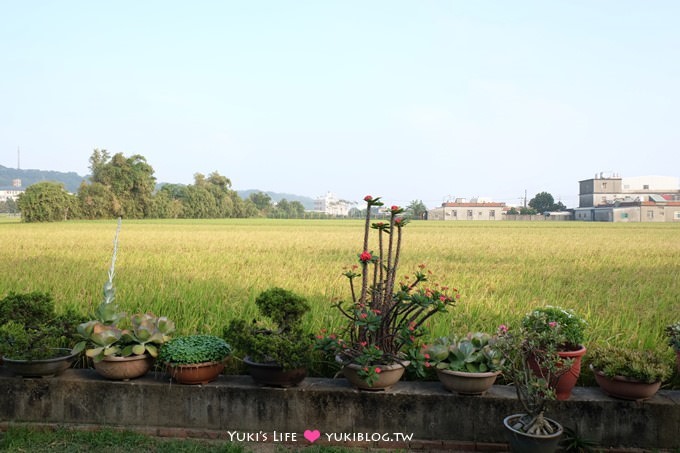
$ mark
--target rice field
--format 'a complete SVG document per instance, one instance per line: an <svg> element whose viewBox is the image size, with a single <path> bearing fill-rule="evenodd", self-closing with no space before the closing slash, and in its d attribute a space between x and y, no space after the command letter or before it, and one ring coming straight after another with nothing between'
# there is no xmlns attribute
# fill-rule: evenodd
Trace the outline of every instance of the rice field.
<svg viewBox="0 0 680 453"><path fill-rule="evenodd" d="M446 315L433 318L430 328L434 336L473 330L494 331L499 324L516 325L521 316L537 306L558 305L575 310L589 322L588 344L607 343L659 349L666 348L663 327L680 319L680 224L628 224L565 222L419 222L406 226L400 275L406 275L423 262L434 274L433 281L459 289L462 298ZM219 334L232 317L255 317L254 299L261 290L278 285L307 297L313 308L306 321L309 331L339 328L342 320L330 303L349 299L349 289L342 269L356 262L356 255L361 252L362 222L351 220L304 220L232 219L224 220L157 220L123 221L115 278L117 301L125 311L149 311L172 318L181 333L201 332ZM110 262L116 221L85 221L45 224L25 224L6 218L0 220L0 297L9 292L46 291L52 293L60 310L70 305L88 314L99 303Z"/></svg>

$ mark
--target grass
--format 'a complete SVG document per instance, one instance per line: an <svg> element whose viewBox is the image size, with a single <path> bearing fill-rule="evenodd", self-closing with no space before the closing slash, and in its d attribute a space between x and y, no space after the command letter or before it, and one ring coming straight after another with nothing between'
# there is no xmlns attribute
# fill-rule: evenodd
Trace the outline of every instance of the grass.
<svg viewBox="0 0 680 453"><path fill-rule="evenodd" d="M445 315L432 320L431 330L435 336L471 330L494 331L500 323L516 325L521 317L535 307L551 304L571 308L588 320L588 345L603 343L666 350L663 327L680 319L680 224L634 224L569 222L417 222L406 226L401 271L402 276L424 263L435 273L437 282L460 289L461 301ZM123 221L115 279L118 303L127 311L150 311L173 318L182 334L195 332L219 334L232 317L256 317L254 299L264 288L280 286L306 296L314 307L306 322L310 331L339 328L342 320L330 303L350 298L346 280L341 274L344 268L354 263L361 247L361 221L307 220L231 219L227 220L165 220ZM0 296L10 291L51 291L59 307L74 306L87 313L101 301L101 290L109 266L115 220L36 224L0 222Z"/></svg>
<svg viewBox="0 0 680 453"><path fill-rule="evenodd" d="M94 451L105 451L109 453L125 453L133 451L175 453L256 453L261 452L282 453L299 450L299 447L285 447L272 444L241 444L224 441L213 441L193 439L181 439L159 438L127 431L105 429L94 431L81 431L62 428L56 429L42 429L26 427L9 427L6 432L0 434L0 451L13 452L50 453L54 452L73 453L84 453ZM349 453L366 450L350 449L339 447L308 446L303 449L309 453Z"/></svg>

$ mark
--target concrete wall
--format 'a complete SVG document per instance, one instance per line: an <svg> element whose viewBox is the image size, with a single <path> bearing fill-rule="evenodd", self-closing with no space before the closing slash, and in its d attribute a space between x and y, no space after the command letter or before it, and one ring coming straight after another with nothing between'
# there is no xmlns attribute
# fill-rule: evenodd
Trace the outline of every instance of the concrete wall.
<svg viewBox="0 0 680 453"><path fill-rule="evenodd" d="M327 439L328 434L356 433L413 433L413 440L399 443L395 438L378 442L349 442L350 445L410 448L418 445L441 446L445 449L473 449L491 445L502 450L506 440L502 421L505 416L521 411L511 387L495 386L482 397L463 397L445 391L438 382L401 382L387 392L360 392L350 387L344 379L307 378L298 388L283 389L257 387L248 376L222 376L215 382L202 386L185 386L172 383L161 373L126 382L106 381L92 370L68 370L60 377L44 379L24 379L12 376L2 368L0 375L0 422L48 424L122 427L158 435L192 435L229 439L235 432L251 434L251 440L263 441L252 436L268 434L267 441L273 441L273 433L297 433L293 443L309 445L303 436L304 431L319 429L321 436L319 443L338 444ZM551 403L548 416L568 427L575 428L586 438L597 440L602 447L661 449L680 449L680 391L662 391L651 400L639 403L613 399L603 395L597 388L576 388L570 401Z"/></svg>

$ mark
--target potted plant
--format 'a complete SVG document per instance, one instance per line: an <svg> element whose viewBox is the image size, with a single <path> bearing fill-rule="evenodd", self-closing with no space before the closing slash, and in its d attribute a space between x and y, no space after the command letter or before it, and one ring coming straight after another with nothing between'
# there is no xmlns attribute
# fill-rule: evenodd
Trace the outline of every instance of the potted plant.
<svg viewBox="0 0 680 453"><path fill-rule="evenodd" d="M555 399L555 393L549 384L554 374L559 373L560 360L554 345L541 343L536 335L522 329L517 333L512 332L504 325L500 325L496 346L503 357L502 374L514 387L523 412L507 416L503 421L508 434L512 451L521 452L556 451L561 436L564 430L560 423L545 416L547 402ZM530 364L530 360L535 362L544 371L540 375L534 372Z"/></svg>
<svg viewBox="0 0 680 453"><path fill-rule="evenodd" d="M679 374L680 372L680 321L676 322L676 323L669 325L665 328L665 332L668 337L668 344L672 347L676 354L676 365Z"/></svg>
<svg viewBox="0 0 680 453"><path fill-rule="evenodd" d="M0 353L6 366L16 374L27 377L34 376L53 376L59 374L72 365L76 357L70 350L76 340L74 334L74 325L82 321L82 316L70 308L63 314L56 314L52 296L48 293L33 292L24 294L10 293L0 301Z"/></svg>
<svg viewBox="0 0 680 453"><path fill-rule="evenodd" d="M474 332L462 337L444 337L438 338L424 350L425 357L430 359L434 363L438 378L444 387L450 391L466 395L480 395L487 391L494 383L500 372L503 360L500 352L495 345L498 337L482 332Z"/></svg>
<svg viewBox="0 0 680 453"><path fill-rule="evenodd" d="M225 361L231 352L231 346L223 339L213 335L199 334L176 337L161 346L158 361L166 365L167 373L177 382L183 384L206 384L216 379L223 370Z"/></svg>
<svg viewBox="0 0 680 453"><path fill-rule="evenodd" d="M118 238L122 221L119 219L114 241L112 258L107 280L104 286L104 298L95 311L93 320L79 324L76 330L81 339L73 349L74 354L85 351L86 356L92 359L94 368L105 378L116 380L126 380L139 377L148 373L158 355L158 348L170 339L170 335L175 329L174 323L166 317L158 317L151 313L141 313L129 315L121 311L115 300L115 290L113 282L118 246Z"/></svg>
<svg viewBox="0 0 680 453"><path fill-rule="evenodd" d="M652 397L659 389L663 381L671 375L671 366L661 354L651 350L637 350L615 346L598 347L592 354L590 365L599 386L606 394L618 398L632 400L643 400Z"/></svg>
<svg viewBox="0 0 680 453"><path fill-rule="evenodd" d="M565 368L563 372L556 375L550 385L554 387L557 400L568 400L580 374L582 359L586 352L586 348L583 344L586 326L585 320L578 316L571 310L553 306L547 306L535 309L523 317L522 326L525 331L540 337L543 344L552 343L558 354L564 361L562 365ZM559 327L561 336L558 341L553 334L556 330L555 327ZM537 373L541 372L539 368L533 367Z"/></svg>
<svg viewBox="0 0 680 453"><path fill-rule="evenodd" d="M232 320L224 330L223 336L236 350L245 354L244 360L253 379L259 384L284 387L295 386L306 377L311 348L311 340L303 331L301 324L302 316L309 311L310 307L304 298L290 291L280 288L274 287L260 293L254 301L260 313L274 324L275 328L269 328L256 321L249 325L243 320Z"/></svg>
<svg viewBox="0 0 680 453"><path fill-rule="evenodd" d="M379 198L365 196L366 212L362 249L358 256L359 264L347 269L343 275L349 279L352 301L347 307L341 302L334 304L347 321L344 331L338 335L325 332L318 336L315 348L337 359L343 365L343 373L352 384L360 389L371 390L380 390L388 388L400 379L411 358L419 358L421 354L419 340L426 332L424 323L435 314L445 312L447 307L453 304L456 298L447 294L448 288L434 284L423 286L430 279L423 263L412 279L398 282L397 273L401 256L402 232L408 221L402 216L404 209L393 205L389 210L389 221L371 223L371 211L384 205ZM369 234L371 229L377 232L377 252L372 251L369 245ZM355 281L360 278L361 282L359 288L355 288Z"/></svg>

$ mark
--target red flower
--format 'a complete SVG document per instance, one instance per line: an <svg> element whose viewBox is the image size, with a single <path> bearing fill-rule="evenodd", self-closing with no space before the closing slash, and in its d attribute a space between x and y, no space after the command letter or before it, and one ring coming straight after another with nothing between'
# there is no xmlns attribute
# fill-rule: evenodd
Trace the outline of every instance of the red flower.
<svg viewBox="0 0 680 453"><path fill-rule="evenodd" d="M364 197L364 201L369 202L373 200L373 197L371 195L367 195Z"/></svg>
<svg viewBox="0 0 680 453"><path fill-rule="evenodd" d="M360 255L360 261L365 262L363 263L370 261L372 258L371 252L365 251Z"/></svg>
<svg viewBox="0 0 680 453"><path fill-rule="evenodd" d="M374 368L375 373L379 374L382 371L380 367L375 367L375 370Z"/></svg>
<svg viewBox="0 0 680 453"><path fill-rule="evenodd" d="M400 208L398 206L394 205L391 206L391 211L398 211Z"/></svg>

